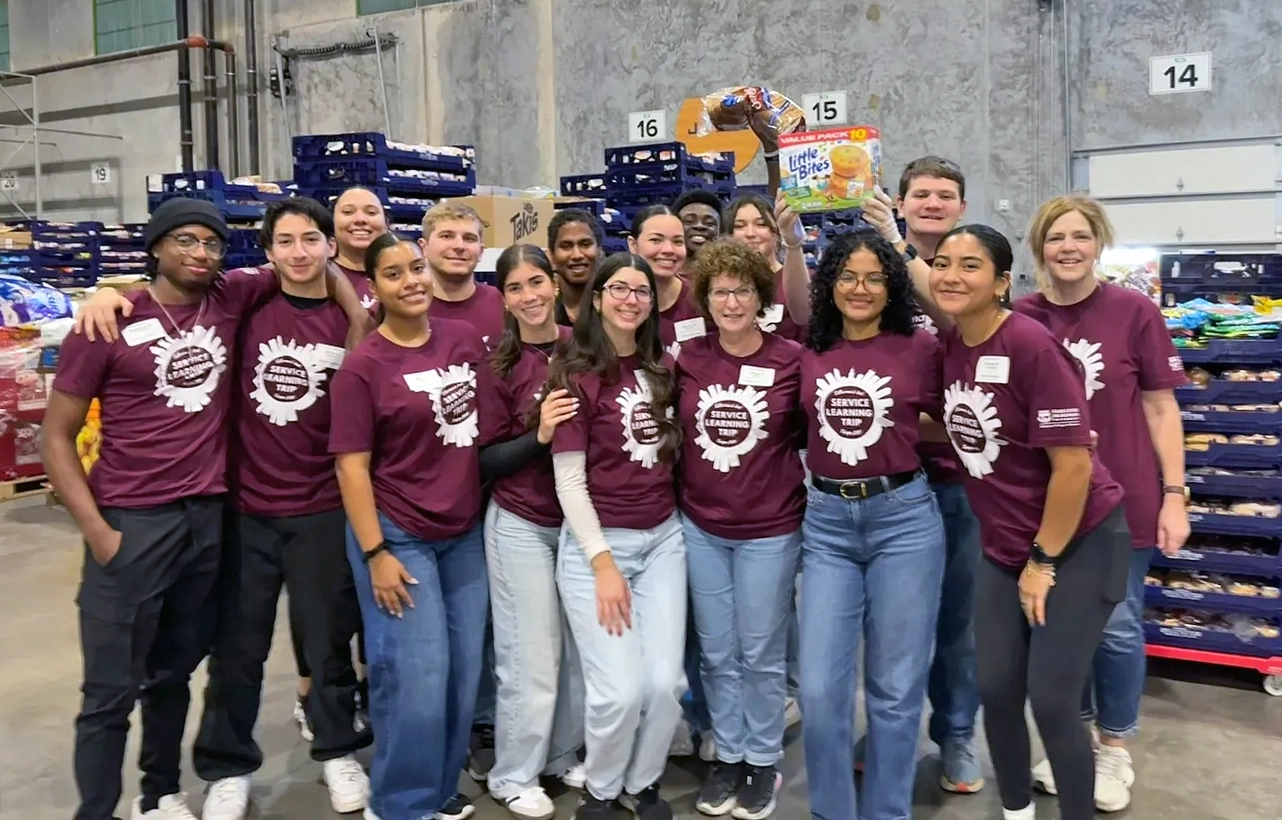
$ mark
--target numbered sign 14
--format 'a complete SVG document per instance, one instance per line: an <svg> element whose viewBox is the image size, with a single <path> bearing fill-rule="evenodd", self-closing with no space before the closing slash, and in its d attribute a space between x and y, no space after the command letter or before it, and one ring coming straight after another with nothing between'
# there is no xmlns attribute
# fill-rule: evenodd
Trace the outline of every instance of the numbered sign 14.
<svg viewBox="0 0 1282 820"><path fill-rule="evenodd" d="M669 134L667 122L667 115L665 110L653 110L647 111L631 112L628 116L628 137L630 143L640 143L661 142L669 139Z"/></svg>
<svg viewBox="0 0 1282 820"><path fill-rule="evenodd" d="M827 126L847 124L849 120L848 115L848 100L846 91L829 91L814 93L804 94L802 105L807 124L811 126Z"/></svg>
<svg viewBox="0 0 1282 820"><path fill-rule="evenodd" d="M1152 57L1150 61L1150 94L1155 95L1207 91L1212 88L1212 56L1210 52Z"/></svg>

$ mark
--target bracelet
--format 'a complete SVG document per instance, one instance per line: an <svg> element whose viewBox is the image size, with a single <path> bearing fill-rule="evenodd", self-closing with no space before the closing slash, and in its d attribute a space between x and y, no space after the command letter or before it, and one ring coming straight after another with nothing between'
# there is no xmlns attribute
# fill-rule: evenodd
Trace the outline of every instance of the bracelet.
<svg viewBox="0 0 1282 820"><path fill-rule="evenodd" d="M364 564L368 565L373 557L383 552L391 553L391 549L386 541L382 541L370 550L362 552L362 560Z"/></svg>
<svg viewBox="0 0 1282 820"><path fill-rule="evenodd" d="M795 244L789 244L786 240L782 240L782 244L784 248L789 250L801 248L805 242L800 240Z"/></svg>
<svg viewBox="0 0 1282 820"><path fill-rule="evenodd" d="M763 151L762 157L766 160L770 160L779 158L779 150L775 149L777 150L771 151Z"/></svg>

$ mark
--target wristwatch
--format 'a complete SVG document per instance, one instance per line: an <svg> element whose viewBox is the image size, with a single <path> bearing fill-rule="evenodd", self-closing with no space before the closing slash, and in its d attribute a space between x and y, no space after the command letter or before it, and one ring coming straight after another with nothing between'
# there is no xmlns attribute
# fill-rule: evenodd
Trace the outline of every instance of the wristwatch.
<svg viewBox="0 0 1282 820"><path fill-rule="evenodd" d="M382 541L373 548L367 551L363 551L361 556L364 564L369 564L372 559L380 553L385 552L391 553L391 548L386 541Z"/></svg>
<svg viewBox="0 0 1282 820"><path fill-rule="evenodd" d="M1185 501L1189 501L1191 494L1190 490L1187 486L1181 485L1163 485L1162 490L1163 494L1172 494L1182 496Z"/></svg>
<svg viewBox="0 0 1282 820"><path fill-rule="evenodd" d="M910 262L915 259L918 258L919 254L918 250L912 245L906 243L902 254L906 262Z"/></svg>
<svg viewBox="0 0 1282 820"><path fill-rule="evenodd" d="M1030 551L1030 561L1037 564L1055 569L1058 563L1057 558L1048 555L1041 546L1041 545L1034 541L1031 546Z"/></svg>

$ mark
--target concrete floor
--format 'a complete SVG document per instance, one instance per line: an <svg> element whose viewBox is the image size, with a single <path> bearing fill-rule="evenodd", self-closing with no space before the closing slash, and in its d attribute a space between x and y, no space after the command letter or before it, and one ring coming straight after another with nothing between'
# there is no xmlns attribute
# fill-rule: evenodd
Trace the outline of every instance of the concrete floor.
<svg viewBox="0 0 1282 820"><path fill-rule="evenodd" d="M65 510L45 507L42 498L0 503L0 642L6 662L0 668L0 819L11 820L66 820L75 809L70 760L73 717L77 707L80 666L73 602L81 558L78 536ZM1138 781L1132 807L1122 817L1150 820L1276 820L1282 816L1282 700L1262 694L1256 674L1227 675L1193 667L1162 665L1150 675L1143 707L1144 734L1134 750ZM258 737L268 759L256 779L253 796L259 820L322 820L335 817L290 715L294 689L293 668L283 623L269 667ZM948 796L937 788L938 766L932 745L923 740L913 817L923 820L976 820L1001 817L994 781L977 796ZM808 815L801 745L794 731L783 766L786 781L776 818L799 820ZM674 760L665 779L666 793L682 818L698 817L693 807L701 776L698 763ZM509 815L467 782L464 790L477 800L477 818L503 818ZM137 794L136 747L131 745L126 781L126 799ZM567 793L556 798L560 818L569 818L575 798ZM201 783L189 771L184 782L198 808ZM1056 817L1053 801L1041 800L1042 818ZM195 730L196 708L189 721L189 739Z"/></svg>

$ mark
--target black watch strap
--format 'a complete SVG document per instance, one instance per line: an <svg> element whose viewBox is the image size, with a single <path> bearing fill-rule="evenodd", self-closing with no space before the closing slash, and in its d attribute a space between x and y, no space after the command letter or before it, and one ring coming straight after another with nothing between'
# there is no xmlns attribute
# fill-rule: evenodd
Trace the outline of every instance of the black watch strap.
<svg viewBox="0 0 1282 820"><path fill-rule="evenodd" d="M903 255L906 261L911 261L919 257L919 252L913 245L906 243Z"/></svg>
<svg viewBox="0 0 1282 820"><path fill-rule="evenodd" d="M1030 551L1030 560L1039 564L1053 567L1057 566L1058 562L1056 558L1048 555L1037 541L1032 543Z"/></svg>
<svg viewBox="0 0 1282 820"><path fill-rule="evenodd" d="M383 552L391 553L391 548L386 541L382 541L372 549L362 552L362 559L365 564L369 564L373 557Z"/></svg>

